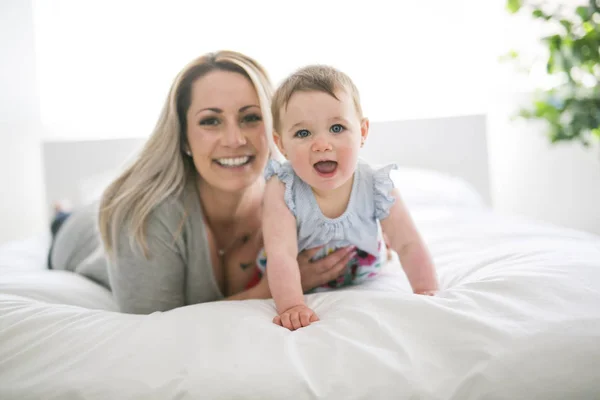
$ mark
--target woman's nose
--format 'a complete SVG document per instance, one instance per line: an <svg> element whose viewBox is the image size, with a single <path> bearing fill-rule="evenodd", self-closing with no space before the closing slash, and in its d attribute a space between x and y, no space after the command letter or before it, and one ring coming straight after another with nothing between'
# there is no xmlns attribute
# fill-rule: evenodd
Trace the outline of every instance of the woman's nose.
<svg viewBox="0 0 600 400"><path fill-rule="evenodd" d="M332 147L331 143L324 138L320 137L322 138L316 138L313 143L311 147L312 151L314 152L318 152L331 151Z"/></svg>
<svg viewBox="0 0 600 400"><path fill-rule="evenodd" d="M242 146L246 144L246 138L243 132L237 124L230 124L226 129L224 133L223 140L223 144L230 147L237 147Z"/></svg>

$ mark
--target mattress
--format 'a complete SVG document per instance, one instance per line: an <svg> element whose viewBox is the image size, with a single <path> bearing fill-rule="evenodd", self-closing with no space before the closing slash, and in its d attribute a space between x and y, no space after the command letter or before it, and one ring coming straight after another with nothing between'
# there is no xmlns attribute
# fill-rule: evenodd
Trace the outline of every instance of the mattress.
<svg viewBox="0 0 600 400"><path fill-rule="evenodd" d="M386 267L380 277L360 286L306 296L308 304L322 320L294 333L270 323L276 311L270 299L200 304L143 316L118 313L109 291L73 273L44 270L48 238L44 235L0 247L0 399L480 399L600 399L600 238L594 235L498 214L489 209L469 186L458 179L423 171L399 171L396 179L433 256L442 289L436 297L413 295L396 256Z"/></svg>

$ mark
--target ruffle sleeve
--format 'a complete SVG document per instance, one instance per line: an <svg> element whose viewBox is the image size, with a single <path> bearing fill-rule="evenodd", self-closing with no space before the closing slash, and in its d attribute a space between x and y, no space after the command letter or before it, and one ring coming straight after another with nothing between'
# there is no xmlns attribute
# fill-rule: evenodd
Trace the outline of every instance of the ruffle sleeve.
<svg viewBox="0 0 600 400"><path fill-rule="evenodd" d="M396 200L392 194L392 189L395 187L390 175L392 170L398 169L396 164L390 164L374 171L373 178L374 203L375 205L375 217L380 220L386 218L389 214L390 209Z"/></svg>
<svg viewBox="0 0 600 400"><path fill-rule="evenodd" d="M296 215L295 205L293 193L293 185L295 177L295 174L289 162L281 163L273 159L269 159L264 172L264 176L266 181L275 176L285 185L284 200L286 204L292 213L292 214Z"/></svg>

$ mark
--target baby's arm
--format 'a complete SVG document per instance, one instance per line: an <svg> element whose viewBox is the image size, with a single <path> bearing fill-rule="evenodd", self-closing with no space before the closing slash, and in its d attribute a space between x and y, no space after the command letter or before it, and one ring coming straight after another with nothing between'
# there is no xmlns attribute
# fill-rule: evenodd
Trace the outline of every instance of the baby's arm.
<svg viewBox="0 0 600 400"><path fill-rule="evenodd" d="M263 213L263 237L267 260L267 277L271 293L275 302L279 316L275 318L274 322L291 330L306 326L318 319L312 310L305 306L299 268L297 260L298 252L296 226L296 220L284 201L285 185L274 176L267 182L264 196Z"/></svg>
<svg viewBox="0 0 600 400"><path fill-rule="evenodd" d="M395 199L388 216L381 221L382 231L387 235L391 248L397 252L404 270L410 283L414 293L432 295L438 290L438 281L433 263L425 244L420 235L406 207L403 202L397 189L393 189L392 194Z"/></svg>

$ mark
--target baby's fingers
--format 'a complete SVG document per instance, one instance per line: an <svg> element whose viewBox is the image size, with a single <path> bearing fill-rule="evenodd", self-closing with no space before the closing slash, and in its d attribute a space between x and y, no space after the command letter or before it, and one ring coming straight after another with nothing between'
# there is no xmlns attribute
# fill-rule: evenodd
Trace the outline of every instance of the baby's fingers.
<svg viewBox="0 0 600 400"><path fill-rule="evenodd" d="M290 318L290 314L289 313L285 313L281 315L282 326L290 330L293 330L293 326Z"/></svg>
<svg viewBox="0 0 600 400"><path fill-rule="evenodd" d="M300 318L302 326L304 327L308 326L313 322L318 321L318 319L313 311L305 311L300 314Z"/></svg>
<svg viewBox="0 0 600 400"><path fill-rule="evenodd" d="M299 329L303 326L300 319L300 313L298 312L293 312L292 314L291 312L290 318L293 329L294 330Z"/></svg>
<svg viewBox="0 0 600 400"><path fill-rule="evenodd" d="M306 326L310 325L310 313L306 312L300 314L300 320L302 327L306 327Z"/></svg>

